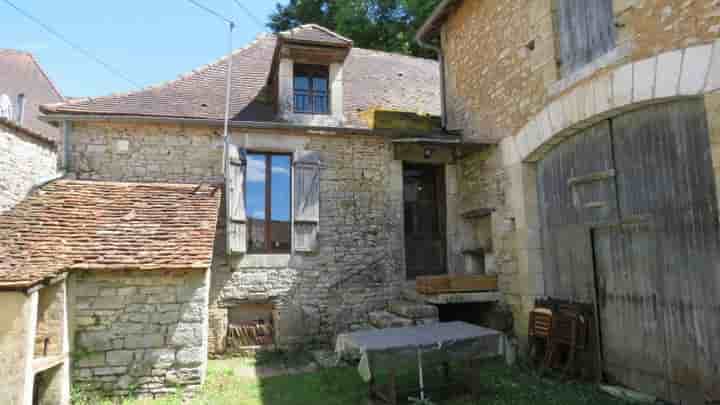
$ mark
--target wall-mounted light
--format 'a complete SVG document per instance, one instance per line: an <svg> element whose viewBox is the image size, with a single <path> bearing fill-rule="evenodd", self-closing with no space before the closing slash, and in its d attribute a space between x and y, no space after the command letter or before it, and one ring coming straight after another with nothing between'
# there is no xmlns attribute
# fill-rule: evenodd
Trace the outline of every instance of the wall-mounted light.
<svg viewBox="0 0 720 405"><path fill-rule="evenodd" d="M430 159L432 156L433 150L430 148L425 148L424 151L424 158L426 159Z"/></svg>

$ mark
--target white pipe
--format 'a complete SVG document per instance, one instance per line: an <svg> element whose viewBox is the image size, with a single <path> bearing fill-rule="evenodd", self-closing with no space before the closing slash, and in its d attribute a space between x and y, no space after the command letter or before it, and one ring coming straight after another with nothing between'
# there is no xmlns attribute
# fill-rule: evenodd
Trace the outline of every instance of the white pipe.
<svg viewBox="0 0 720 405"><path fill-rule="evenodd" d="M234 22L228 22L228 26L229 30L228 35L228 43L229 47L228 58L228 65L226 75L226 100L225 104L224 127L223 138L224 136L223 159L223 163L226 159L227 155L229 130L230 110L231 85L232 73L233 49L233 43L232 38L234 26ZM223 170L225 170L225 164L222 165Z"/></svg>
<svg viewBox="0 0 720 405"><path fill-rule="evenodd" d="M423 372L422 357L422 353L420 348L419 347L417 351L418 361L419 377L420 399L422 401L424 401L425 397L424 390L424 379Z"/></svg>

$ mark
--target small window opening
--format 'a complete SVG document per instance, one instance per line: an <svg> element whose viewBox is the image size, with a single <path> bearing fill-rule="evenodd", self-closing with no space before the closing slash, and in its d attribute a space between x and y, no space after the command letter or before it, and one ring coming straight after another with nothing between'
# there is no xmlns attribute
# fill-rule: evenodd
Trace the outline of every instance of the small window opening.
<svg viewBox="0 0 720 405"><path fill-rule="evenodd" d="M16 121L19 125L23 123L24 116L25 96L23 93L17 95L17 99L16 102L17 106Z"/></svg>
<svg viewBox="0 0 720 405"><path fill-rule="evenodd" d="M274 345L275 339L275 317L273 305L266 303L245 303L229 308L228 313L228 349L231 351L241 351L245 349L261 347L266 347Z"/></svg>

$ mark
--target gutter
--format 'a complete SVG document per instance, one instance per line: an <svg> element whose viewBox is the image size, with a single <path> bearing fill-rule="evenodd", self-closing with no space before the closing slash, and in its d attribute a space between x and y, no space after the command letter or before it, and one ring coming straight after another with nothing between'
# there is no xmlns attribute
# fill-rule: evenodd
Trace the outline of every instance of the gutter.
<svg viewBox="0 0 720 405"><path fill-rule="evenodd" d="M447 103L446 92L445 73L446 71L444 54L442 48L431 44L424 41L421 34L421 31L418 31L418 35L416 35L416 41L421 47L435 51L438 55L441 92L441 125L444 130L447 130ZM429 21L424 24L426 24L431 21Z"/></svg>

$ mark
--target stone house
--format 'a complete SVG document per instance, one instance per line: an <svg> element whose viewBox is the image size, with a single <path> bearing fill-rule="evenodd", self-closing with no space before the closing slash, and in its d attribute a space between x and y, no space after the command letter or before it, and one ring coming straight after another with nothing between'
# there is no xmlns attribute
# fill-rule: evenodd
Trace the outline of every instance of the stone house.
<svg viewBox="0 0 720 405"><path fill-rule="evenodd" d="M72 381L114 395L136 393L154 395L173 391L179 386L194 388L202 381L207 355L226 351L231 328L248 321L272 324L275 344L292 345L331 341L337 333L367 326L372 312L384 309L416 275L461 271L446 256L445 243L453 244L456 164L462 140L442 131L436 118L441 115L439 71L435 61L355 48L350 40L318 26L308 25L276 35L266 35L220 60L166 83L132 92L42 105L43 120L61 129L59 162L65 178L45 184L0 218L3 239L12 242L0 253L3 282L24 292L59 279L67 293L67 338L60 341L72 355ZM223 138L227 68L232 60L229 135ZM423 252L428 260L418 260L416 252ZM24 317L24 326L37 322Z"/></svg>
<svg viewBox="0 0 720 405"><path fill-rule="evenodd" d="M31 54L11 49L0 49L0 212L7 210L25 197L32 186L55 175L57 162L55 145L59 137L59 129L38 119L38 109L41 104L59 102L64 100L48 77Z"/></svg>
<svg viewBox="0 0 720 405"><path fill-rule="evenodd" d="M65 334L65 285L62 279L51 278L45 283L29 285L25 276L17 278L10 275L12 264L4 259L9 246L2 236L0 246L0 304L3 308L0 317L0 357L7 366L0 371L0 399L5 403L26 403L32 395L34 387L38 387L38 397L50 403L66 400L69 384L69 367ZM57 128L38 119L38 106L43 103L63 101L62 97L31 54L14 50L0 49L0 213L6 212L27 197L35 187L57 176ZM54 336L53 340L45 340L50 335Z"/></svg>
<svg viewBox="0 0 720 405"><path fill-rule="evenodd" d="M441 56L445 129L462 132L463 142L476 141L494 146L459 158L457 193L460 232L455 256L474 232L492 236L485 243L493 247L503 301L513 310L515 334L522 342L527 338L528 314L539 297L592 304L597 314L599 353L604 374L609 380L679 403L703 403L720 399L720 346L714 343L720 335L717 311L720 296L717 191L720 174L720 2L713 0L688 1L592 0L444 0L421 29L416 39L437 49ZM462 214L480 209L491 213L484 223Z"/></svg>

